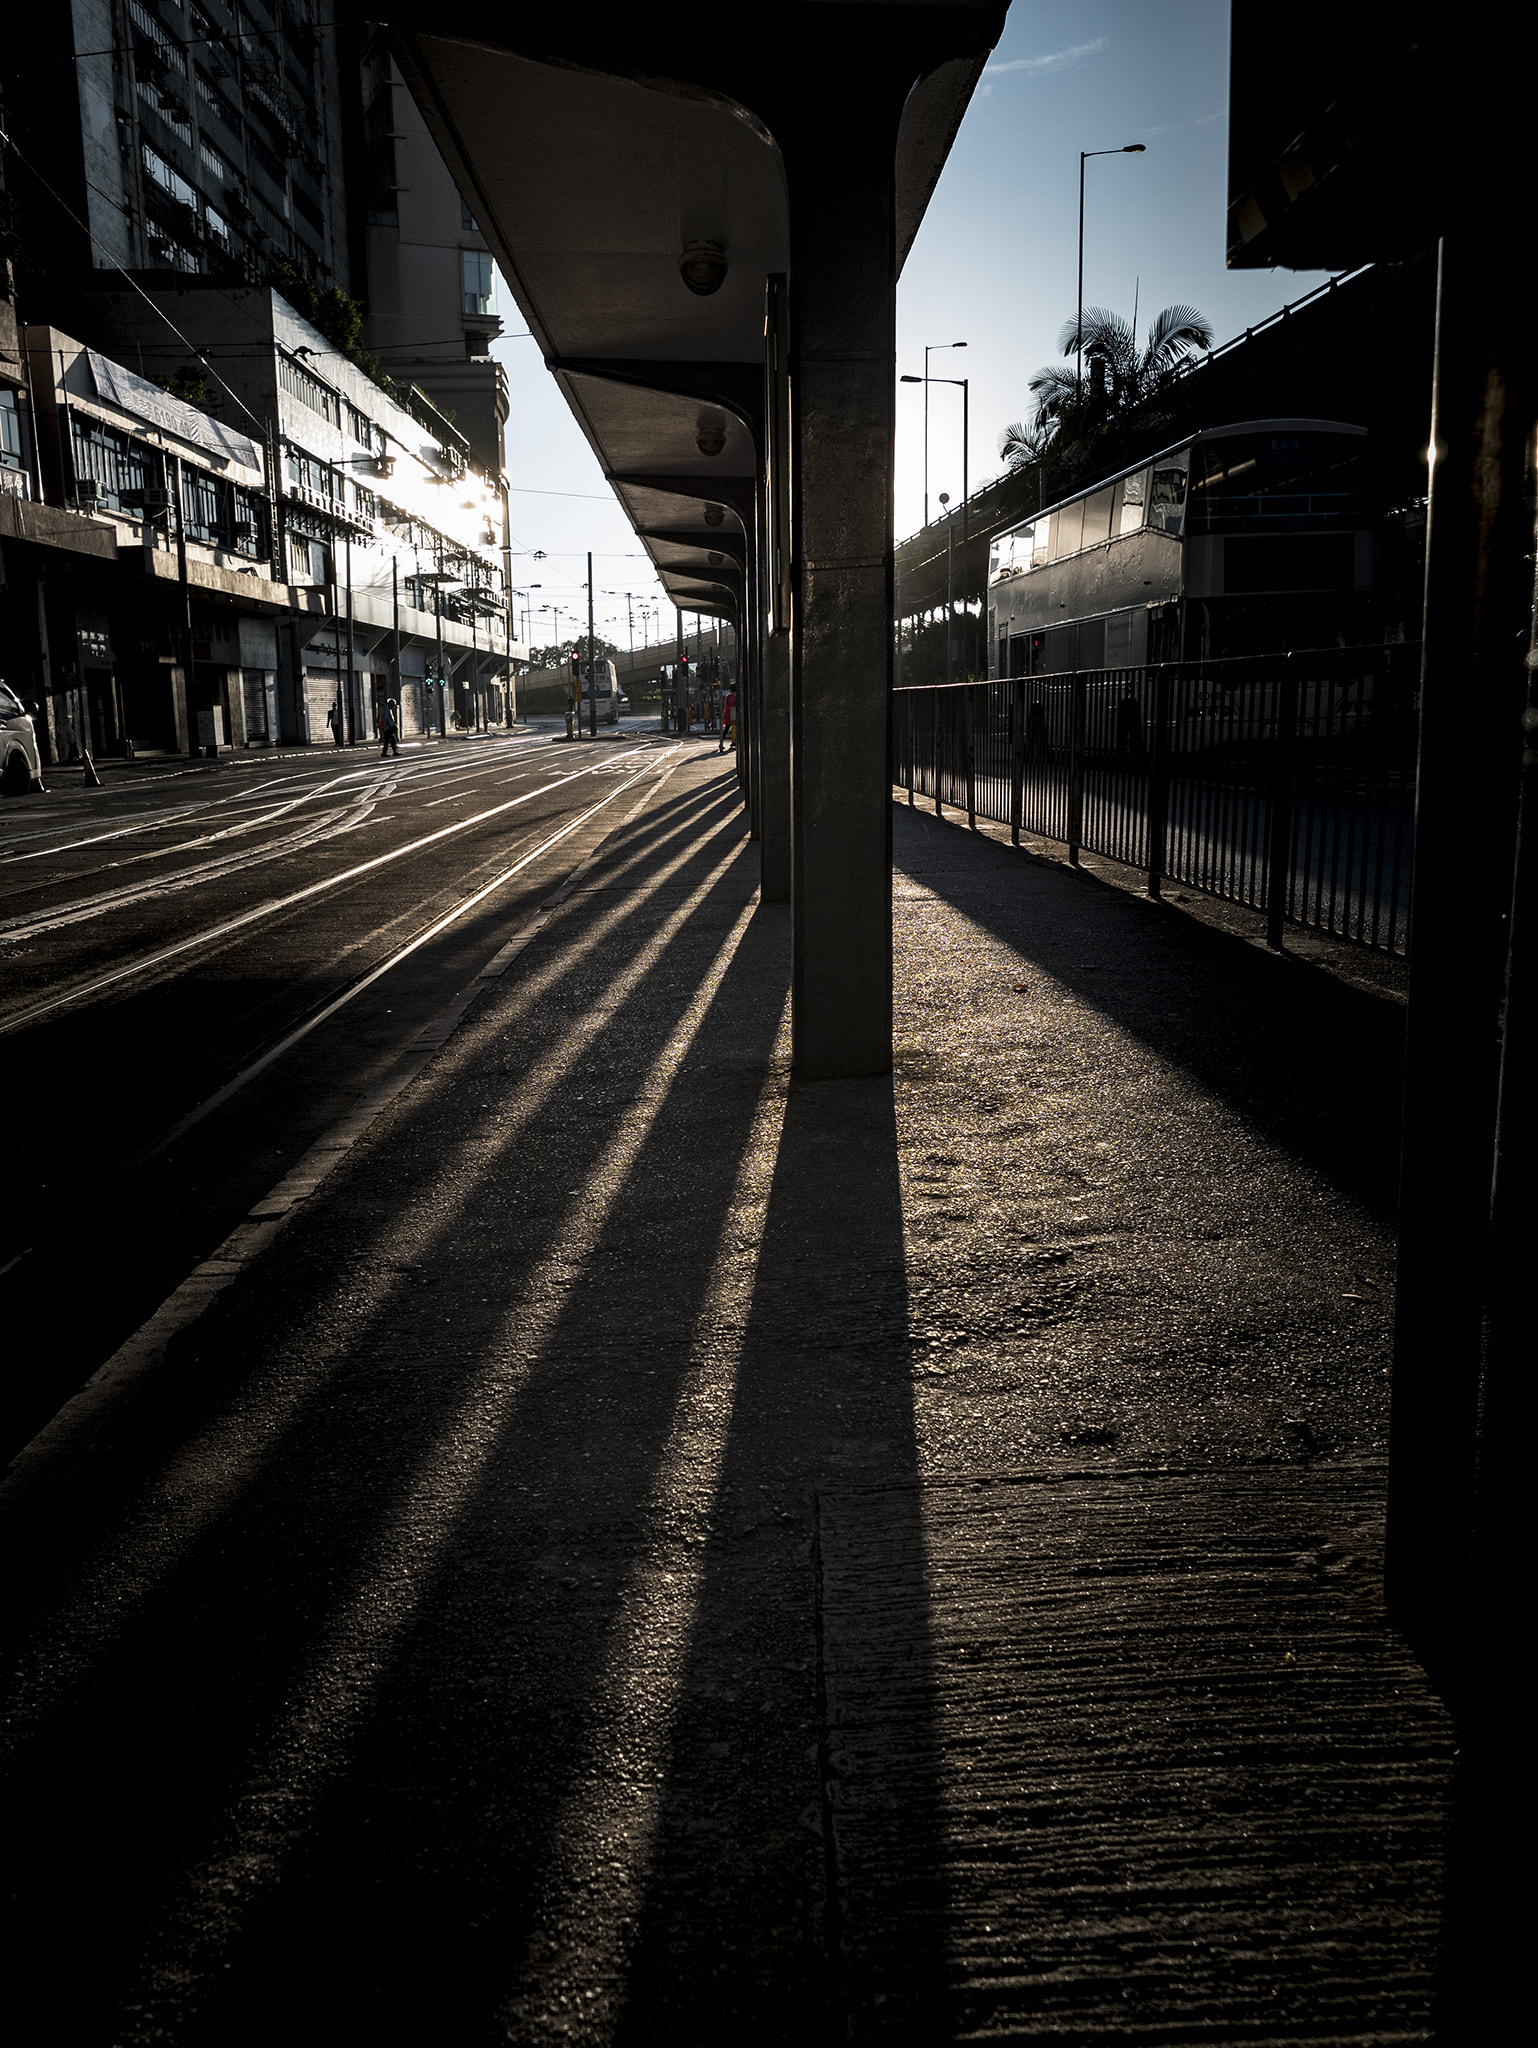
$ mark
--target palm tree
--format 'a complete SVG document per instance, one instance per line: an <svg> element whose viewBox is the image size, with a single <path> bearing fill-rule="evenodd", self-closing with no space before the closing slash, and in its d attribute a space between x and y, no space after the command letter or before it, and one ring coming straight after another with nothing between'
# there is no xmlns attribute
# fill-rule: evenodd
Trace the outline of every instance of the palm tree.
<svg viewBox="0 0 1538 2048"><path fill-rule="evenodd" d="M1035 404L1029 428L1014 425L1000 439L1000 453L1010 468L1041 460L1047 449L1082 440L1114 420L1157 399L1191 356L1212 346L1215 329L1195 307L1176 305L1162 310L1149 325L1146 347L1139 349L1133 324L1104 308L1085 308L1082 321L1066 321L1057 339L1064 357L1081 356L1090 373L1082 381L1078 368L1058 363L1041 368L1028 382Z"/></svg>
<svg viewBox="0 0 1538 2048"><path fill-rule="evenodd" d="M1038 506L1045 503L1045 487L1044 472L1053 437L1053 429L1037 417L1028 423L1018 421L1007 425L998 438L998 452L1008 471L1015 472L1034 467L1037 473Z"/></svg>

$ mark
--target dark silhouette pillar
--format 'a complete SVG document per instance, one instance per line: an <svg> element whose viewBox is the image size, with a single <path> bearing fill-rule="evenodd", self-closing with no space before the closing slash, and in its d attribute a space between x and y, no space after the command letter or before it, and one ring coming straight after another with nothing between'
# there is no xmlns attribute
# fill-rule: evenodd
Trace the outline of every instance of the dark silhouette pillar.
<svg viewBox="0 0 1538 2048"><path fill-rule="evenodd" d="M796 128L785 149L791 213L790 346L794 611L790 679L794 1072L804 1080L881 1074L890 1071L892 1014L891 829L888 756L891 644L895 311L894 164L900 97L875 63L852 110L846 81L835 73L809 74Z"/></svg>

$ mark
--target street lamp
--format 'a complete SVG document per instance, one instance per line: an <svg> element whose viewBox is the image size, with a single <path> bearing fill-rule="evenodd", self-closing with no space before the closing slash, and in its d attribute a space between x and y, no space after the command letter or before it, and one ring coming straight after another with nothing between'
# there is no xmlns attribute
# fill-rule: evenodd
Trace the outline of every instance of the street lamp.
<svg viewBox="0 0 1538 2048"><path fill-rule="evenodd" d="M1082 339L1085 178L1084 163L1091 157L1120 153L1145 153L1146 145L1140 143L1121 146L1117 149L1080 152L1077 295L1076 348L1076 381L1082 401Z"/></svg>
<svg viewBox="0 0 1538 2048"><path fill-rule="evenodd" d="M924 350L925 368L924 377L903 376L900 381L908 383L922 382L925 388L924 405L924 526L929 524L929 484L928 387L931 380L928 371L928 361L930 354L948 349L964 348L969 346L964 340L947 344L927 345Z"/></svg>

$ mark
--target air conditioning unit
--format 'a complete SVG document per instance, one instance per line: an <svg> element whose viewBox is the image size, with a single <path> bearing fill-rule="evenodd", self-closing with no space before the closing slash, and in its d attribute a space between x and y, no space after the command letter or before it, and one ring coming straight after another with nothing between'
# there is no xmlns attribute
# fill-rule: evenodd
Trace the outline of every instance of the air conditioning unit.
<svg viewBox="0 0 1538 2048"><path fill-rule="evenodd" d="M75 495L78 505L94 507L102 493L100 485L93 479L78 479L75 485Z"/></svg>

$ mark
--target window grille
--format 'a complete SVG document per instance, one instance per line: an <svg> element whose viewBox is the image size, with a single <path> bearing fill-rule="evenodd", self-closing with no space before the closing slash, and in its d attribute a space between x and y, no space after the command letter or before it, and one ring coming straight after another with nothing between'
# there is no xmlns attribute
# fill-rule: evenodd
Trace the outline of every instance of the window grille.
<svg viewBox="0 0 1538 2048"><path fill-rule="evenodd" d="M76 483L94 483L97 502L107 504L111 509L122 510L121 497L124 491L142 491L150 479L144 452L126 436L74 410L70 413L72 467Z"/></svg>
<svg viewBox="0 0 1538 2048"><path fill-rule="evenodd" d="M287 355L279 353L279 385L299 399L331 424L340 426L343 402L339 395Z"/></svg>

